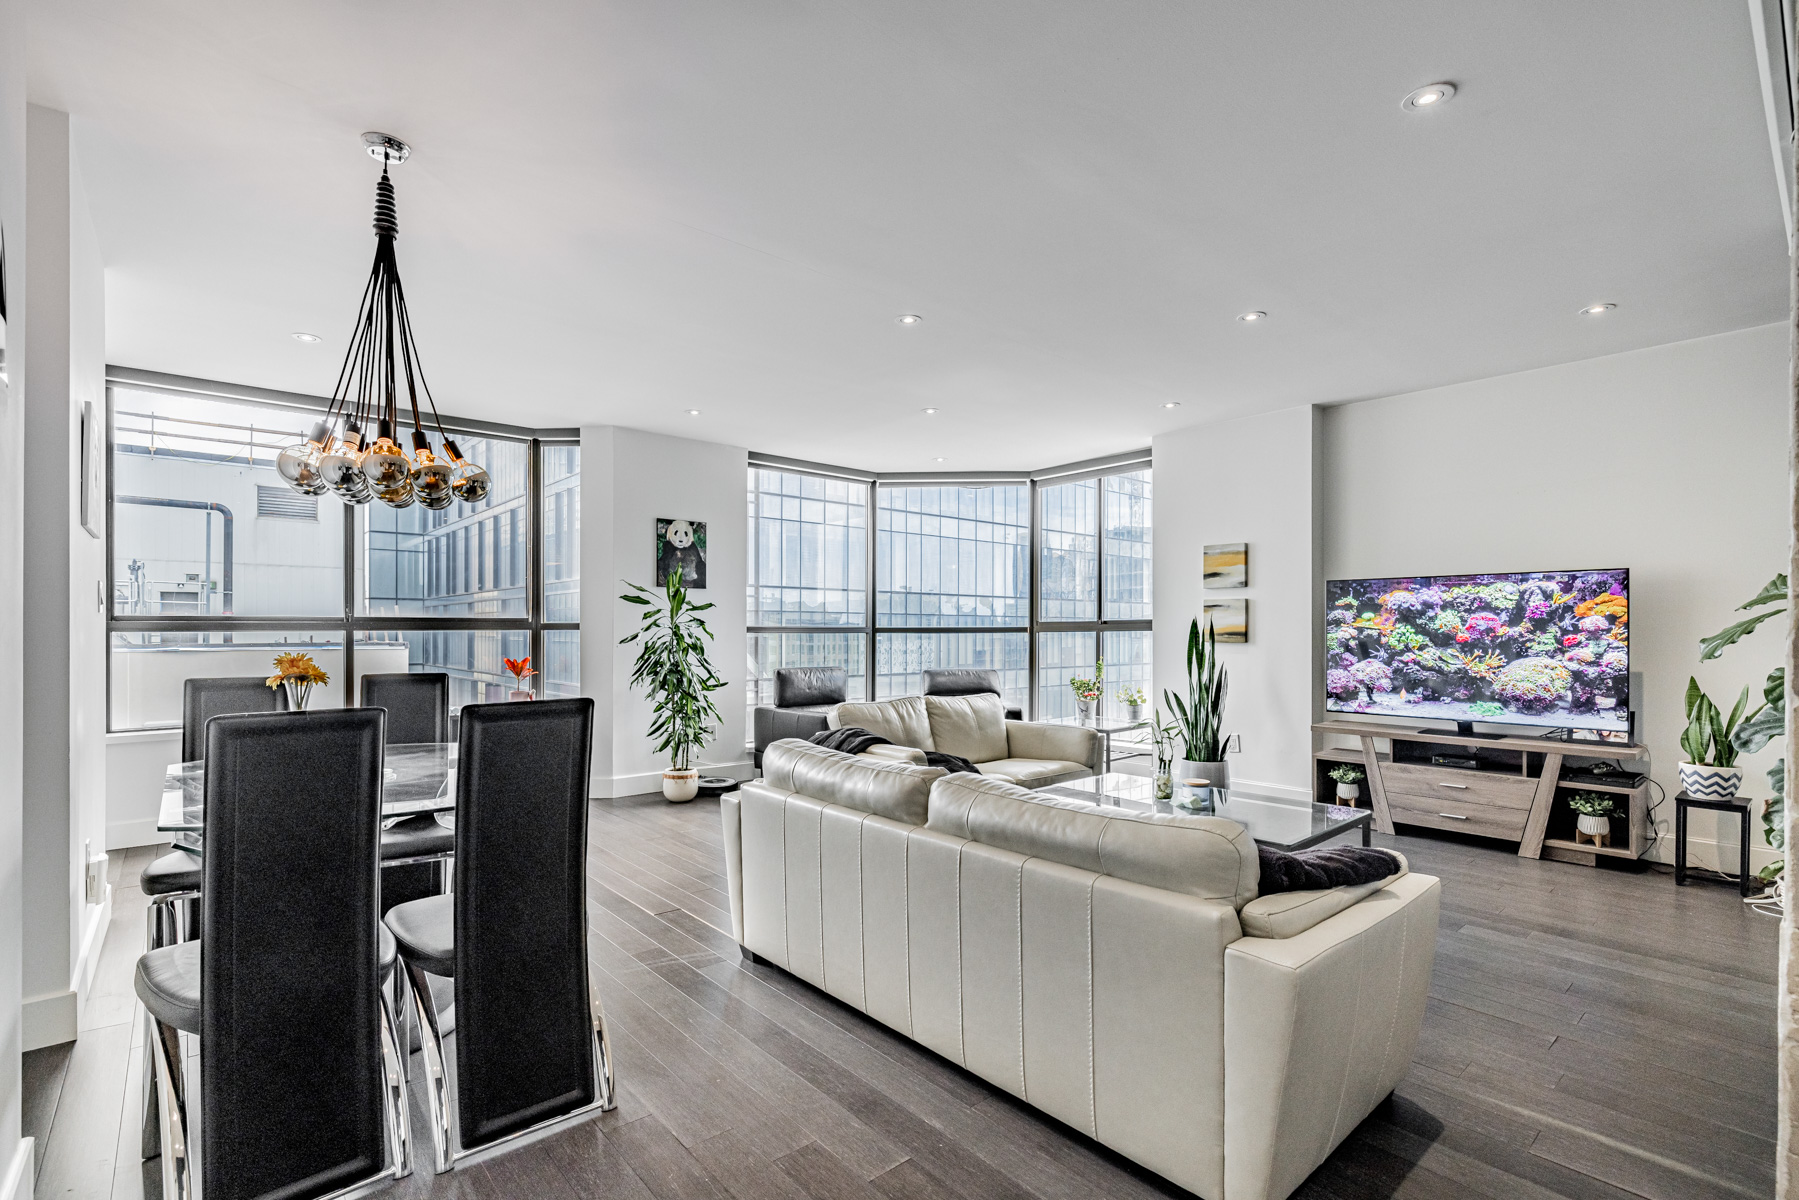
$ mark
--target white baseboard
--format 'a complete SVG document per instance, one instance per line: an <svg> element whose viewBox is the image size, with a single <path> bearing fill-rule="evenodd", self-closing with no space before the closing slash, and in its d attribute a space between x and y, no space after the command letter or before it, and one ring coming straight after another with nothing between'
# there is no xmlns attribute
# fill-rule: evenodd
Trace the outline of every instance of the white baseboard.
<svg viewBox="0 0 1799 1200"><path fill-rule="evenodd" d="M108 852L164 843L170 840L171 836L158 830L156 818L112 820L107 827L105 848Z"/></svg>
<svg viewBox="0 0 1799 1200"><path fill-rule="evenodd" d="M4 1172L0 1174L0 1200L33 1200L35 1173L32 1168L34 1160L34 1137L21 1137L18 1142L11 1159Z"/></svg>
<svg viewBox="0 0 1799 1200"><path fill-rule="evenodd" d="M78 1034L79 1007L76 993L71 988L23 998L21 1005L21 1050L26 1052L75 1040Z"/></svg>
<svg viewBox="0 0 1799 1200"><path fill-rule="evenodd" d="M1688 867L1728 873L1733 876L1737 873L1740 863L1738 843L1734 840L1720 842L1716 840L1688 836L1687 845ZM1787 858L1785 852L1762 844L1758 841L1752 843L1750 849L1751 872L1758 872L1770 864ZM1671 832L1663 835L1647 856L1648 860L1670 865L1675 861L1675 845ZM1759 829L1753 833L1759 840Z"/></svg>
<svg viewBox="0 0 1799 1200"><path fill-rule="evenodd" d="M662 771L657 771L608 777L596 776L590 781L590 797L595 798L616 798L660 791L662 786ZM752 762L747 759L738 762L718 763L701 763L697 765L702 775L720 775L738 779L747 779L753 776Z"/></svg>
<svg viewBox="0 0 1799 1200"><path fill-rule="evenodd" d="M1312 790L1304 787L1263 782L1233 777L1230 782L1230 793L1270 798L1293 802L1310 803L1313 799Z"/></svg>
<svg viewBox="0 0 1799 1200"><path fill-rule="evenodd" d="M21 1005L21 1050L28 1051L75 1040L79 1033L82 1013L102 952L112 910L112 887L108 883L103 904L95 906L85 905L80 949L71 974L70 987L63 990L24 998Z"/></svg>

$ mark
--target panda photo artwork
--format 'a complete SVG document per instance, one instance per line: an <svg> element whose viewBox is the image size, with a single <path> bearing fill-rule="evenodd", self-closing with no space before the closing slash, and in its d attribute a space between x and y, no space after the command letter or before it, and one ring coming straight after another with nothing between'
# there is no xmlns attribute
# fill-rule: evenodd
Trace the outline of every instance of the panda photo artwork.
<svg viewBox="0 0 1799 1200"><path fill-rule="evenodd" d="M656 522L656 586L665 587L671 572L678 572L684 587L691 589L703 589L707 587L706 566L706 552L707 538L705 522L658 518Z"/></svg>

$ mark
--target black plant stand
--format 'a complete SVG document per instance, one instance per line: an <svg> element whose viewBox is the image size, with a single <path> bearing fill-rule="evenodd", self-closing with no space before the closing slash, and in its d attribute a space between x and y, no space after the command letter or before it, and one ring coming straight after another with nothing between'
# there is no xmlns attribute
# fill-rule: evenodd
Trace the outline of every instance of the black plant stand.
<svg viewBox="0 0 1799 1200"><path fill-rule="evenodd" d="M1739 796L1723 799L1713 799L1694 797L1683 791L1676 795L1675 883L1684 886L1687 882L1687 846L1688 810L1693 807L1723 812L1737 812L1740 818L1740 894L1746 898L1750 893L1750 844L1751 830L1750 813L1751 799Z"/></svg>

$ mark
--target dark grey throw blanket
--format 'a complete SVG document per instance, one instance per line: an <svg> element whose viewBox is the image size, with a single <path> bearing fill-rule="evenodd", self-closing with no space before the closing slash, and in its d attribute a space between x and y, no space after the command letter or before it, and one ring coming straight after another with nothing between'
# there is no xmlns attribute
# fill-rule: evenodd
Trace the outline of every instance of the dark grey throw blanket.
<svg viewBox="0 0 1799 1200"><path fill-rule="evenodd" d="M1259 895L1268 895L1301 890L1318 890L1372 883L1386 878L1399 870L1399 859L1385 850L1358 846L1332 847L1289 853L1258 844L1260 871Z"/></svg>
<svg viewBox="0 0 1799 1200"><path fill-rule="evenodd" d="M860 754L875 745L892 744L889 739L858 727L842 727L812 734L809 739L812 743L849 754ZM952 773L979 773L978 768L964 758L935 751L926 751L926 765L943 768Z"/></svg>

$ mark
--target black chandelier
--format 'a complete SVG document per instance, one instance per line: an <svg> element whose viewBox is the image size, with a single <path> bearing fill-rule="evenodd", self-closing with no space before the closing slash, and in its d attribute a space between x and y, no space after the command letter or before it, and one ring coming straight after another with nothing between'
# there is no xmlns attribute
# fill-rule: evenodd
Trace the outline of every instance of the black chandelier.
<svg viewBox="0 0 1799 1200"><path fill-rule="evenodd" d="M397 212L388 166L406 161L411 149L403 142L379 132L362 135L371 156L382 159L383 169L377 184L374 224L378 247L351 339L325 419L315 422L301 443L284 449L277 458L277 471L293 490L310 496L331 491L352 505L376 500L403 509L416 501L427 509L444 509L456 500L474 503L487 495L491 481L486 469L464 459L454 441L445 434L423 374L396 260ZM410 454L397 443L402 379L412 428ZM419 405L421 392L444 450L443 460L432 450Z"/></svg>

